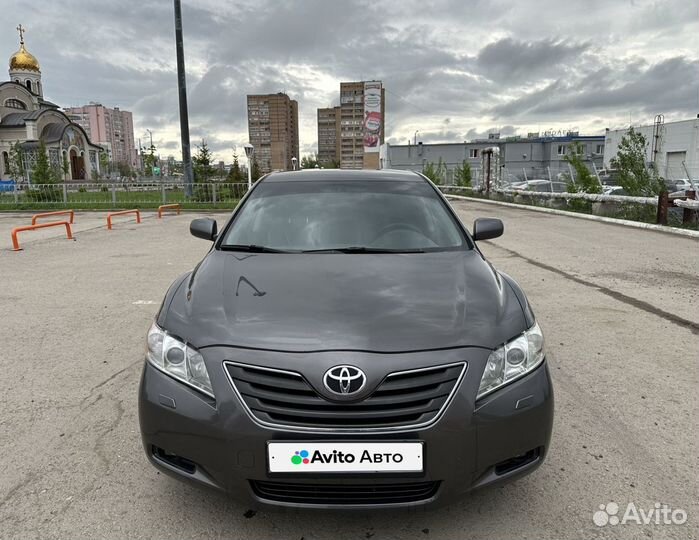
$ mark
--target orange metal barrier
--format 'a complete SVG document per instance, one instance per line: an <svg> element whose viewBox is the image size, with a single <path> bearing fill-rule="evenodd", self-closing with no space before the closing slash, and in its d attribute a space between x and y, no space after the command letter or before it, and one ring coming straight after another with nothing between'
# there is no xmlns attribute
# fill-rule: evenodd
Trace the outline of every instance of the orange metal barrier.
<svg viewBox="0 0 699 540"><path fill-rule="evenodd" d="M162 214L164 210L169 209L176 209L177 216L178 215L179 215L181 211L181 206L178 202L177 204L168 204L159 206L158 211L158 219L162 218Z"/></svg>
<svg viewBox="0 0 699 540"><path fill-rule="evenodd" d="M136 214L136 222L141 224L140 212L137 208L132 210L128 210L113 212L107 214L107 226L108 230L112 230L112 217L121 215Z"/></svg>
<svg viewBox="0 0 699 540"><path fill-rule="evenodd" d="M32 225L35 225L38 219L51 216L66 215L70 215L70 221L69 219L70 224L74 224L74 210L65 210L61 211L55 211L37 214L33 215L32 220Z"/></svg>
<svg viewBox="0 0 699 540"><path fill-rule="evenodd" d="M13 251L20 251L21 249L17 237L19 232L51 227L58 226L65 226L67 237L69 240L73 239L70 223L66 221L61 221L57 222L52 222L40 224L36 224L13 228L11 232L13 247Z"/></svg>

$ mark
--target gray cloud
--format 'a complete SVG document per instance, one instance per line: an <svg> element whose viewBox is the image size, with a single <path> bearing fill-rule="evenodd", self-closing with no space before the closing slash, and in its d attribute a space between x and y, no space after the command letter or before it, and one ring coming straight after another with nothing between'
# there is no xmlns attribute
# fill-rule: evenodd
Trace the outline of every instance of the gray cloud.
<svg viewBox="0 0 699 540"><path fill-rule="evenodd" d="M571 126L597 133L629 116L649 122L656 112L665 112L667 121L696 115L699 80L699 36L695 31L697 7L683 0L588 0L584 2L489 0L432 0L427 10L423 0L347 0L341 4L324 0L241 0L231 4L213 0L183 0L185 43L192 143L204 136L217 155L230 160L231 148L247 141L246 93L285 91L299 101L301 146L304 153L315 150L315 108L337 104L340 80L383 79L387 92L387 140L405 142L418 129L424 141L456 142L486 136L497 124L502 135L537 131L539 126ZM41 61L46 97L66 107L96 101L134 111L137 138L150 128L163 151L176 154L179 142L172 3L162 0L125 0L119 3L88 0L29 3L19 0L4 0L3 11L22 18L0 22L0 50L8 56L18 47L13 27L20 22L27 27L27 46Z"/></svg>
<svg viewBox="0 0 699 540"><path fill-rule="evenodd" d="M590 47L590 43L574 43L553 39L546 39L530 42L517 40L508 37L487 45L478 53L476 60L477 65L481 72L497 81L506 81L512 84L522 84L539 75L550 76L560 70L561 65L568 62L577 60Z"/></svg>
<svg viewBox="0 0 699 540"><path fill-rule="evenodd" d="M660 112L682 114L697 106L699 83L699 60L690 60L684 57L674 57L639 68L639 63L631 63L626 70L621 66L617 72L607 67L600 68L597 72L580 79L574 78L556 80L540 90L532 91L518 98L492 108L490 112L496 117L502 118L523 117L550 118L554 116L572 116L618 110L637 110L652 115Z"/></svg>

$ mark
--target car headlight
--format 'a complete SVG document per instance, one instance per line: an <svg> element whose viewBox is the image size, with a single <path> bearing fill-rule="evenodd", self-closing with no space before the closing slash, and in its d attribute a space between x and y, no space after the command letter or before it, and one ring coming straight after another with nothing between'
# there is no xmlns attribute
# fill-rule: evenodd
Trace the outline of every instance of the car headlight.
<svg viewBox="0 0 699 540"><path fill-rule="evenodd" d="M532 327L519 336L491 353L488 359L480 384L476 400L480 399L501 387L517 379L536 368L542 363L545 355L544 350L544 338L539 326L536 322Z"/></svg>
<svg viewBox="0 0 699 540"><path fill-rule="evenodd" d="M153 323L148 331L147 342L147 359L153 366L176 379L192 387L213 398L214 396L208 372L202 356L197 349L170 335Z"/></svg>

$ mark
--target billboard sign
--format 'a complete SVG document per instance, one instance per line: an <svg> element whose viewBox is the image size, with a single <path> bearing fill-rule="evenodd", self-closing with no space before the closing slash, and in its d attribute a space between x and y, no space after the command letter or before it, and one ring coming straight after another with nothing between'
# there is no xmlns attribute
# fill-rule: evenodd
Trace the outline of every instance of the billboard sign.
<svg viewBox="0 0 699 540"><path fill-rule="evenodd" d="M363 137L364 153L378 153L382 138L381 130L383 122L382 115L382 83L379 81L369 81L364 83L364 108Z"/></svg>

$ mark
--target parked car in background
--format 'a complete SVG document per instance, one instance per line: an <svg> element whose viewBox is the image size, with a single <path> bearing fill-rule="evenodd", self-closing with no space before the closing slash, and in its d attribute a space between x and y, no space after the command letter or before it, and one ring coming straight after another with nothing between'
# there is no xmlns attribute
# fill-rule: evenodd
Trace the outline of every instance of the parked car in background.
<svg viewBox="0 0 699 540"><path fill-rule="evenodd" d="M691 183L688 179L678 179L674 180L665 181L668 187L668 191L674 192L677 191L689 191L694 189Z"/></svg>
<svg viewBox="0 0 699 540"><path fill-rule="evenodd" d="M511 189L517 191L548 192L563 193L567 192L567 186L565 182L555 181L552 182L546 179L533 179L520 183L511 185Z"/></svg>
<svg viewBox="0 0 699 540"><path fill-rule="evenodd" d="M603 189L603 194L606 195L620 195L624 196L628 194L627 193L624 189L623 187L614 185L605 185Z"/></svg>

